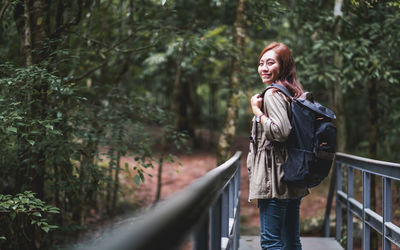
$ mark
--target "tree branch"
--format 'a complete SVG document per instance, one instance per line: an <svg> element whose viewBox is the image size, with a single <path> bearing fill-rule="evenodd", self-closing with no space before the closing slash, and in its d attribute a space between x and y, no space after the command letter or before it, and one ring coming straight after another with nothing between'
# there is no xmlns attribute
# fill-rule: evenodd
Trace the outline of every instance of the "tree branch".
<svg viewBox="0 0 400 250"><path fill-rule="evenodd" d="M124 38L119 41L117 41L114 45L108 44L98 40L84 36L80 35L82 34L72 33L80 37L81 39L88 40L93 43L103 47L105 49L101 52L104 54L104 53L108 53L109 51L114 50L118 52L125 53L139 52L153 47L156 46L156 43L146 46L138 48L124 49L122 49L116 48L120 45L128 41L134 34L132 34Z"/></svg>
<svg viewBox="0 0 400 250"><path fill-rule="evenodd" d="M126 53L139 52L143 50L145 50L156 46L156 44L151 44L151 45L139 48L131 49L121 49L115 48L115 51L123 53Z"/></svg>
<svg viewBox="0 0 400 250"><path fill-rule="evenodd" d="M132 37L134 36L134 33L131 33L133 34L127 36L126 38L122 39L121 40L117 42L105 51L106 53L112 50L117 49L115 50L119 49L117 47L123 43L127 41Z"/></svg>
<svg viewBox="0 0 400 250"><path fill-rule="evenodd" d="M105 66L106 65L108 61L106 60L104 60L101 64L96 66L79 76L74 78L68 79L62 82L62 84L65 84L69 83L79 81L85 78L97 70ZM129 53L136 52L147 49L151 47L155 46L155 44L136 49L127 50L121 51L119 52ZM125 73L124 71L126 70L122 69L120 73L121 75ZM110 49L112 49L111 47Z"/></svg>
<svg viewBox="0 0 400 250"><path fill-rule="evenodd" d="M6 0L3 6L0 11L0 20L1 20L6 10L9 5L9 1L7 0Z"/></svg>
<svg viewBox="0 0 400 250"><path fill-rule="evenodd" d="M68 79L62 82L62 84L65 84L73 82L79 81L85 78L97 70L101 68L106 65L108 61L104 60L102 64L96 66L79 76L75 78Z"/></svg>
<svg viewBox="0 0 400 250"><path fill-rule="evenodd" d="M5 11L6 13L6 10L10 3L9 4L8 0L6 0L6 1L3 6L2 8L1 6L0 15L0 21L3 17Z"/></svg>

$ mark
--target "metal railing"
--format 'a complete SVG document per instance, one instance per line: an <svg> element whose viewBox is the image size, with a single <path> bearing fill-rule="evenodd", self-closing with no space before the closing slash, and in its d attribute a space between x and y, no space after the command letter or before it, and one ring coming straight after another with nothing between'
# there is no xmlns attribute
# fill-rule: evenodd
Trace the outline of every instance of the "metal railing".
<svg viewBox="0 0 400 250"><path fill-rule="evenodd" d="M392 222L392 180L400 181L400 164L375 160L342 153L337 153L335 157L335 164L336 174L332 176L333 182L336 178L336 238L339 242L341 238L342 220L342 207L346 207L347 235L347 249L353 249L353 233L354 229L353 218L355 214L362 222L362 244L363 250L370 249L370 233L372 229L378 232L382 237L382 249L385 250L391 249L392 243L400 247L400 228ZM382 178L382 216L371 209L371 195L370 184L372 175L378 176ZM362 174L362 201L358 201L354 196L354 170L359 170ZM342 179L344 175L344 168L347 168L347 181L346 192L342 189L343 184ZM327 210L325 222L329 221L330 199L328 198ZM329 222L325 229L325 236L329 236Z"/></svg>
<svg viewBox="0 0 400 250"><path fill-rule="evenodd" d="M214 250L226 249L237 250L239 243L240 185L240 166L241 152L236 152L234 156L223 164L209 172L179 193L159 204L145 214L139 216L130 223L109 232L99 241L94 244L80 246L79 249L114 250L114 249L123 250L127 249L140 250L179 249L192 234L192 249L203 250L207 249Z"/></svg>

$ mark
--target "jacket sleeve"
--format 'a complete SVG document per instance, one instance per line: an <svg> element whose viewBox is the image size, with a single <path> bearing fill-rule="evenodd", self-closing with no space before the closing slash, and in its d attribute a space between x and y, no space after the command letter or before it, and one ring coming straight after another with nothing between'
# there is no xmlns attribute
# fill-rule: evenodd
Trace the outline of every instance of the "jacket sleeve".
<svg viewBox="0 0 400 250"><path fill-rule="evenodd" d="M274 89L270 89L265 93L264 100L264 111L267 118L263 125L264 130L266 134L266 138L271 141L285 142L289 135L291 130L291 126L288 112L289 102L285 98L284 94L283 94L278 91L274 91Z"/></svg>

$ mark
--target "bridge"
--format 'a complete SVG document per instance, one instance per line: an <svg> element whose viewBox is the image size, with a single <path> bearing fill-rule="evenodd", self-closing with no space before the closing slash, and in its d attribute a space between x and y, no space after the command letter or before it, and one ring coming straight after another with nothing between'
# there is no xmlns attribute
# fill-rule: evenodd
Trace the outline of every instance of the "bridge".
<svg viewBox="0 0 400 250"><path fill-rule="evenodd" d="M109 231L102 239L90 244L82 244L75 249L111 250L116 249L123 250L127 249L138 250L174 249L217 250L251 250L260 249L259 237L240 235L240 176L241 168L240 164L241 152L236 152L234 156L224 163L214 169L174 196L160 203L146 213L129 220ZM388 250L394 247L400 247L400 229L392 220L392 182L400 180L400 164L373 160L337 152L335 159L328 196L323 229L324 237L301 237L304 250L319 249L329 250L344 249L339 242L345 239L345 249L354 249L354 219L357 218L362 223L362 250L370 250L370 239L371 231L375 230L381 237L381 249ZM382 178L382 215L371 208L371 195L370 184L372 175ZM330 228L330 213L334 196L336 197L336 217L335 238L331 237ZM355 180L355 172L362 174L362 200L358 201L354 191Z"/></svg>

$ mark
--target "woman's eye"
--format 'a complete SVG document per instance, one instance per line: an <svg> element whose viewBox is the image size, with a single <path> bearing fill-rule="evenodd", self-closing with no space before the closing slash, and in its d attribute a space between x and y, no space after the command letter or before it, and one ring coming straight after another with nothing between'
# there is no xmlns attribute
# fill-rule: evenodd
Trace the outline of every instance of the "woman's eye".
<svg viewBox="0 0 400 250"><path fill-rule="evenodd" d="M268 62L269 67L270 66L274 64L273 62Z"/></svg>

